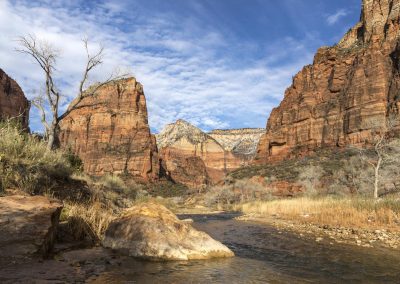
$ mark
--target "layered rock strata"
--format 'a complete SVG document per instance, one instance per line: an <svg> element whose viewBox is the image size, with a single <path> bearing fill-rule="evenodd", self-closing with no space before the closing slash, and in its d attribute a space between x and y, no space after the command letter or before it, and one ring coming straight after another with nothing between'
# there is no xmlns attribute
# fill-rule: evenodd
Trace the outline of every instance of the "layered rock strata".
<svg viewBox="0 0 400 284"><path fill-rule="evenodd" d="M0 119L8 119L12 118L16 119L21 122L24 129L28 129L29 125L29 117L30 103L26 98L21 88L16 81L11 78L0 68Z"/></svg>
<svg viewBox="0 0 400 284"><path fill-rule="evenodd" d="M175 181L185 184L191 187L197 187L208 184L213 184L222 180L227 173L248 163L253 158L260 134L260 130L217 130L207 134L198 128L183 120L179 120L175 123L167 125L161 133L156 136L161 159L163 166L166 170L168 175Z"/></svg>
<svg viewBox="0 0 400 284"><path fill-rule="evenodd" d="M191 187L196 187L212 183L212 181L222 179L226 170L224 161L226 160L226 154L223 148L211 137L196 127L183 120L178 120L176 123L167 125L160 134L156 134L157 143L163 167L171 178L176 182L182 183Z"/></svg>
<svg viewBox="0 0 400 284"><path fill-rule="evenodd" d="M256 163L264 163L307 154L320 147L343 147L349 144L361 144L371 139L371 127L378 122L382 123L390 113L398 113L400 93L400 49L399 40L400 0L364 0L360 22L355 25L343 38L338 44L332 47L323 47L318 50L312 65L308 65L294 77L292 85L286 90L284 98L280 105L272 111L267 124L266 132L261 139L257 150Z"/></svg>
<svg viewBox="0 0 400 284"><path fill-rule="evenodd" d="M73 111L61 121L59 140L62 148L70 150L82 159L85 172L92 175L103 175L108 173L117 174L128 174L146 180L154 180L158 178L160 169L155 137L150 133L146 103L142 85L133 78L129 78L113 82L100 88L94 96L85 97Z"/></svg>
<svg viewBox="0 0 400 284"><path fill-rule="evenodd" d="M226 151L229 151L236 155L241 157L243 161L249 160L249 161L253 159L256 153L258 144L260 139L265 132L265 129L259 128L244 128L242 129L216 130L209 132L208 135L215 139Z"/></svg>

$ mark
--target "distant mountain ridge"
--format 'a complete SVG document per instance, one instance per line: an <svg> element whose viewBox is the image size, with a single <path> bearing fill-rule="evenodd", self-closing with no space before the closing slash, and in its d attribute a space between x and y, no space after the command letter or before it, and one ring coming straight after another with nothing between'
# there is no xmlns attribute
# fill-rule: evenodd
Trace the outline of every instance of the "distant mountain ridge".
<svg viewBox="0 0 400 284"><path fill-rule="evenodd" d="M256 153L257 147L261 136L265 133L265 129L259 128L244 128L242 129L214 130L208 133L208 134L222 145L226 151L230 151L234 154L239 155L243 155L247 156L251 159Z"/></svg>
<svg viewBox="0 0 400 284"><path fill-rule="evenodd" d="M162 161L162 165L173 180L183 183L189 186L195 187L220 181L229 172L240 167L248 164L253 158L255 154L259 139L264 132L262 129L244 129L222 130L215 130L207 133L186 121L179 120L174 123L166 125L164 129L156 136L157 144ZM197 170L192 167L189 163L196 163Z"/></svg>
<svg viewBox="0 0 400 284"><path fill-rule="evenodd" d="M162 148L171 145L183 137L185 137L193 144L204 142L208 139L213 139L226 151L231 151L236 154L241 155L255 155L259 140L266 130L261 128L226 129L227 130L219 129L213 130L209 132L205 132L195 126L184 120L180 119L173 123L166 125L162 131L158 134L156 134L157 144L159 148Z"/></svg>

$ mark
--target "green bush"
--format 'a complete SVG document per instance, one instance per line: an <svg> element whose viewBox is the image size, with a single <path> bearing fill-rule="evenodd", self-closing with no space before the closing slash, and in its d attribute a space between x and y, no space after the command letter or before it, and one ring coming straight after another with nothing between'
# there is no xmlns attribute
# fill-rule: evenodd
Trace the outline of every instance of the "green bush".
<svg viewBox="0 0 400 284"><path fill-rule="evenodd" d="M70 150L68 150L64 155L68 162L74 172L79 173L83 172L83 162L79 156L75 154Z"/></svg>
<svg viewBox="0 0 400 284"><path fill-rule="evenodd" d="M119 176L115 175L105 174L107 175L102 176L98 182L98 184L99 184L118 193L124 193L127 189L127 187L125 183Z"/></svg>
<svg viewBox="0 0 400 284"><path fill-rule="evenodd" d="M160 196L166 198L171 197L175 197L184 196L189 194L189 188L186 186L182 184L169 181L160 181L156 183L154 183L146 184L144 188L143 189L147 190L151 196L156 197L156 196Z"/></svg>

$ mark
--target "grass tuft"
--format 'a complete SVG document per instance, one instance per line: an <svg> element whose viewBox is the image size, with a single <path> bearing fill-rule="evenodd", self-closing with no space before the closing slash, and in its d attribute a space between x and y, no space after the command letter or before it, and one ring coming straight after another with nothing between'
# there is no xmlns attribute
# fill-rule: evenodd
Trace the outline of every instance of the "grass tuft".
<svg viewBox="0 0 400 284"><path fill-rule="evenodd" d="M52 151L48 150L46 144L36 137L28 134L15 124L9 121L0 123L0 191L7 189L18 189L24 191L29 194L40 194L56 186L58 182L67 179L72 174L72 169L66 157L62 151Z"/></svg>

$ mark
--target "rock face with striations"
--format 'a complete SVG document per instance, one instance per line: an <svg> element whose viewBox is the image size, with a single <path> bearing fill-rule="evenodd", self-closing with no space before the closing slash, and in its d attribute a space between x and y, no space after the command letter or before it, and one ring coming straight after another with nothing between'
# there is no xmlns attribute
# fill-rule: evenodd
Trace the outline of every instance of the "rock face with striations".
<svg viewBox="0 0 400 284"><path fill-rule="evenodd" d="M371 136L371 121L384 121L387 116L392 113L398 113L400 93L400 49L399 40L400 0L363 0L362 12L360 22L351 29L336 46L320 48L315 56L313 64L305 67L294 77L292 85L286 90L284 98L279 107L273 110L268 121L266 131L259 144L257 152L256 163L281 160L290 157L305 155L320 147L342 147L349 144L362 144Z"/></svg>
<svg viewBox="0 0 400 284"><path fill-rule="evenodd" d="M246 129L242 130L217 130L207 134L198 128L183 120L179 120L175 123L167 125L161 133L156 136L158 146L162 160L163 167L174 181L182 183L191 187L198 187L208 184L215 184L223 179L226 173L238 168L246 164L253 158L260 134L259 130Z"/></svg>
<svg viewBox="0 0 400 284"><path fill-rule="evenodd" d="M154 180L158 178L160 168L155 137L150 132L145 98L142 85L133 78L128 78L111 83L100 88L94 96L84 98L72 112L61 121L59 138L61 146L79 155L83 162L85 172L94 175L103 175L107 173L121 174L126 173L144 180Z"/></svg>
<svg viewBox="0 0 400 284"><path fill-rule="evenodd" d="M17 118L21 121L23 128L28 129L29 125L29 114L30 104L19 85L12 79L0 68L0 119Z"/></svg>
<svg viewBox="0 0 400 284"><path fill-rule="evenodd" d="M166 171L167 175L175 181L186 185L190 187L196 187L212 183L213 180L221 179L224 175L224 157L225 153L222 147L212 138L198 128L183 120L178 120L176 123L170 124L165 127L162 132L156 135L157 143L163 167Z"/></svg>
<svg viewBox="0 0 400 284"><path fill-rule="evenodd" d="M215 139L226 151L229 151L236 155L241 157L244 163L253 159L256 153L258 143L261 137L265 133L265 129L259 128L244 128L242 129L216 130L209 132L208 135Z"/></svg>

